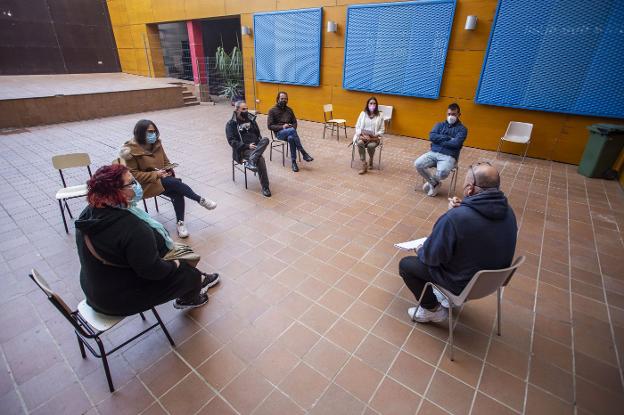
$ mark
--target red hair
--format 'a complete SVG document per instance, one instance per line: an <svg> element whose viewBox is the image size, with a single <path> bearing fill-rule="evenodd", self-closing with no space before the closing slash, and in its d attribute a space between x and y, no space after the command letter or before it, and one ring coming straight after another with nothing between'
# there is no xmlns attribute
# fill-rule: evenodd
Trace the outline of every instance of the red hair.
<svg viewBox="0 0 624 415"><path fill-rule="evenodd" d="M129 171L126 166L119 164L100 167L95 173L92 178L87 181L88 194L87 195L87 200L90 206L99 208L107 206L128 206L127 197L123 192L124 183L123 178L124 174Z"/></svg>

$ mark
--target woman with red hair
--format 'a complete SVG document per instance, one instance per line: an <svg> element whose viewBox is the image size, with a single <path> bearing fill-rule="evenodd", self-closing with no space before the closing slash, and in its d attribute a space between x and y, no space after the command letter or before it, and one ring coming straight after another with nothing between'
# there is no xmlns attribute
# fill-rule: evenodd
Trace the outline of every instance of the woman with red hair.
<svg viewBox="0 0 624 415"><path fill-rule="evenodd" d="M180 309L197 307L208 303L207 288L217 283L219 278L218 274L205 274L185 261L162 259L174 246L172 239L161 224L136 207L136 203L142 199L142 188L124 165L112 165L99 168L88 183L88 205L76 221L76 240L81 266L80 281L89 305L97 311L105 314L123 316L136 314L173 299L174 307Z"/></svg>

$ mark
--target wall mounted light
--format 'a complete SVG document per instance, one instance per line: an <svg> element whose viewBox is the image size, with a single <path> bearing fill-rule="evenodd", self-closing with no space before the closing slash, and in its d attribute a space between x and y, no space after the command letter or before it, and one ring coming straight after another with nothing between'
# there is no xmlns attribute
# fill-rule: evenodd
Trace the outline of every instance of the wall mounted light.
<svg viewBox="0 0 624 415"><path fill-rule="evenodd" d="M327 32L333 32L333 33L337 32L337 23L333 21L328 21L327 24Z"/></svg>
<svg viewBox="0 0 624 415"><path fill-rule="evenodd" d="M465 26L465 30L476 30L477 25L477 21L478 19L476 15L468 15L466 21Z"/></svg>
<svg viewBox="0 0 624 415"><path fill-rule="evenodd" d="M244 35L251 35L251 28L247 26L241 26L241 34Z"/></svg>

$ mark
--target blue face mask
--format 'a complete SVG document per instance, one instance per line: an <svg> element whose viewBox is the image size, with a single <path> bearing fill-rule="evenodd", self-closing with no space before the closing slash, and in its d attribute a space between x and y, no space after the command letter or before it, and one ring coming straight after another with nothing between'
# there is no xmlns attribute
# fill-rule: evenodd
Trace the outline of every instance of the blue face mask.
<svg viewBox="0 0 624 415"><path fill-rule="evenodd" d="M143 191L142 187L139 182L135 180L133 184L132 189L134 193L134 197L132 199L130 203L133 204L137 204L142 200L143 196Z"/></svg>
<svg viewBox="0 0 624 415"><path fill-rule="evenodd" d="M156 141L158 137L157 133L155 132L147 132L146 137L146 142L149 144L154 144Z"/></svg>

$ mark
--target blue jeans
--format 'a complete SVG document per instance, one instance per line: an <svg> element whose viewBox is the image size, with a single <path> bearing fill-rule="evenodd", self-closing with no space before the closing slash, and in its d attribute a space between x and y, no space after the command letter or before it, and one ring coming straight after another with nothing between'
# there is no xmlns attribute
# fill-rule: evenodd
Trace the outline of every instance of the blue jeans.
<svg viewBox="0 0 624 415"><path fill-rule="evenodd" d="M436 186L449 175L450 171L456 166L456 159L450 156L436 152L429 151L415 160L414 165L419 174L427 181L429 182L431 186ZM435 167L436 169L435 175L430 173L429 169Z"/></svg>
<svg viewBox="0 0 624 415"><path fill-rule="evenodd" d="M291 159L293 162L296 161L296 151L298 150L305 154L305 151L302 146L301 142L296 130L292 128L283 129L276 133L277 140L288 141L290 147Z"/></svg>

